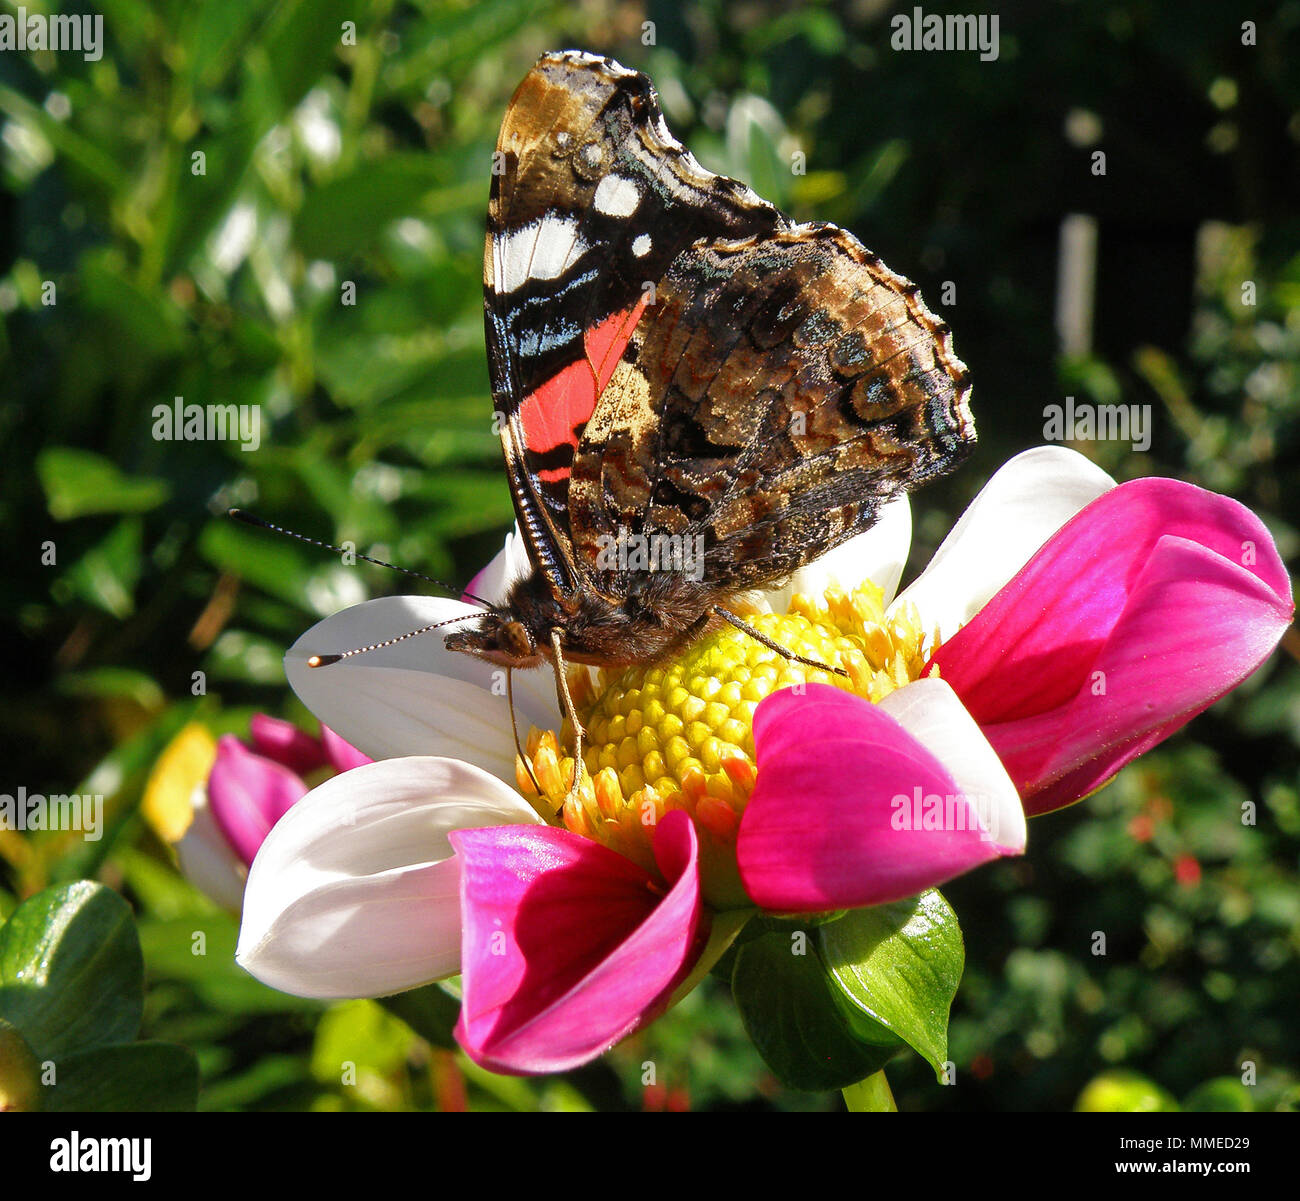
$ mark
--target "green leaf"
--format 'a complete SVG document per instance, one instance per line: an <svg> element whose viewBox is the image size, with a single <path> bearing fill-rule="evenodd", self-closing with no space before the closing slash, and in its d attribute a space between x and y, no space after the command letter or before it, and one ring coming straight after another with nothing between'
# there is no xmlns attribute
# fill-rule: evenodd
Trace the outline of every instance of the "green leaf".
<svg viewBox="0 0 1300 1201"><path fill-rule="evenodd" d="M144 360L180 353L187 344L186 316L164 292L139 285L129 277L119 256L108 250L92 250L85 255L78 269L81 302L96 322L101 323L133 354ZM160 395L156 401L166 403ZM149 410L152 426L152 406Z"/></svg>
<svg viewBox="0 0 1300 1201"><path fill-rule="evenodd" d="M947 1055L947 1027L950 1007L963 973L964 953L961 932L955 915L939 892L931 890L917 898L850 912L838 921L818 928L819 948L849 1026L864 1041L879 1042L882 1029L909 1045L930 1063L941 1078Z"/></svg>
<svg viewBox="0 0 1300 1201"><path fill-rule="evenodd" d="M386 1076L396 1072L406 1060L414 1042L411 1029L374 1001L356 1000L333 1005L322 1017L317 1029L311 1059L311 1072L320 1082L337 1083L347 1064L356 1072L367 1071Z"/></svg>
<svg viewBox="0 0 1300 1201"><path fill-rule="evenodd" d="M68 447L47 447L37 456L36 469L46 496L49 513L57 520L68 520L86 515L106 513L131 513L148 511L163 503L169 495L169 486L164 480L149 478L128 477L110 460L92 451Z"/></svg>
<svg viewBox="0 0 1300 1201"><path fill-rule="evenodd" d="M234 962L239 924L234 916L218 911L170 919L142 920L138 929L151 980L181 981L190 986L208 1010L238 1014L313 1012L320 1010L322 1002L283 993L262 984Z"/></svg>
<svg viewBox="0 0 1300 1201"><path fill-rule="evenodd" d="M398 994L379 998L378 1003L391 1014L401 1019L414 1032L435 1046L453 1050L457 1045L453 1033L460 1010L460 999L450 990L446 982L437 982Z"/></svg>
<svg viewBox="0 0 1300 1201"><path fill-rule="evenodd" d="M294 107L311 86L327 69L339 47L343 20L356 19L358 7L348 0L291 0L271 8L265 36L259 47L272 70L281 100L286 108ZM364 25L358 31L364 33Z"/></svg>
<svg viewBox="0 0 1300 1201"><path fill-rule="evenodd" d="M61 601L65 592L99 608L120 620L129 617L134 612L134 592L141 576L143 530L140 517L130 517L119 520L106 537L88 551L61 577L55 594Z"/></svg>
<svg viewBox="0 0 1300 1201"><path fill-rule="evenodd" d="M0 930L0 1016L15 1025L40 1059L61 1058L71 1052L132 1041L140 1028L143 1000L143 962L129 904L109 888L88 880L48 889L24 901Z"/></svg>
<svg viewBox="0 0 1300 1201"><path fill-rule="evenodd" d="M788 934L771 933L739 947L731 985L746 1030L761 1056L785 1086L808 1090L842 1089L878 1071L903 1044L891 1039L888 1045L867 1045L851 1031L833 994L834 990L817 952L815 939L809 931L792 931Z"/></svg>
<svg viewBox="0 0 1300 1201"><path fill-rule="evenodd" d="M1227 1076L1215 1078L1201 1083L1184 1098L1181 1108L1185 1112L1254 1112L1254 1106L1251 1090L1236 1077Z"/></svg>
<svg viewBox="0 0 1300 1201"><path fill-rule="evenodd" d="M416 213L425 194L449 181L449 167L437 157L424 152L394 153L382 160L364 163L355 171L314 189L306 197L296 225L295 237L304 254L313 257L345 259L371 243L391 220Z"/></svg>
<svg viewBox="0 0 1300 1201"><path fill-rule="evenodd" d="M55 1084L44 1089L44 1110L54 1112L165 1112L192 1111L196 1108L199 1078L197 1060L187 1048L169 1043L147 1041L121 1046L103 1047L70 1055L55 1064Z"/></svg>
<svg viewBox="0 0 1300 1201"><path fill-rule="evenodd" d="M221 570L240 576L274 596L322 616L367 598L354 569L337 562L320 562L318 556L310 556L295 546L267 538L262 533L227 521L212 521L207 524L199 538L199 549L206 559Z"/></svg>
<svg viewBox="0 0 1300 1201"><path fill-rule="evenodd" d="M128 699L146 711L153 712L162 708L166 698L161 688L153 678L144 672L126 666L103 666L66 674L55 682L55 686L61 695L100 700Z"/></svg>
<svg viewBox="0 0 1300 1201"><path fill-rule="evenodd" d="M13 1112L29 1112L40 1108L44 1101L40 1083L40 1066L30 1047L15 1027L0 1018L0 1113Z"/></svg>
<svg viewBox="0 0 1300 1201"><path fill-rule="evenodd" d="M1081 1091L1074 1107L1077 1112L1174 1112L1180 1109L1175 1098L1160 1086L1138 1072L1125 1069L1118 1069L1095 1076Z"/></svg>
<svg viewBox="0 0 1300 1201"><path fill-rule="evenodd" d="M159 754L185 724L213 704L207 697L175 701L154 719L124 741L119 742L78 784L76 792L83 797L102 795L104 799L102 837L87 838L65 831L30 836L34 842L43 843L48 839L51 858L48 869L52 880L63 883L95 876L121 836L133 826L144 786Z"/></svg>

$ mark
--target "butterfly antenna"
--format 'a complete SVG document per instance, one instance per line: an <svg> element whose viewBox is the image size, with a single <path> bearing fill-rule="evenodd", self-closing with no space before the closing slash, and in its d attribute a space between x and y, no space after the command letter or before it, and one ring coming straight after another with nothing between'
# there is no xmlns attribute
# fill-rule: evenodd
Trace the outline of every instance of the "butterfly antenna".
<svg viewBox="0 0 1300 1201"><path fill-rule="evenodd" d="M735 614L715 605L713 612L741 631L788 660L799 663L812 668L847 677L849 673L843 668L826 664L819 661L801 656L782 646L759 631Z"/></svg>
<svg viewBox="0 0 1300 1201"><path fill-rule="evenodd" d="M373 644L338 653L312 655L307 661L307 665L312 668L327 666L337 663L347 658L385 648L456 622L471 619L478 619L480 615L472 612L437 622Z"/></svg>
<svg viewBox="0 0 1300 1201"><path fill-rule="evenodd" d="M316 547L339 554L350 554L361 560L429 582L449 592L458 593L490 609L490 602L426 574L363 554L303 535L259 518L239 508L230 508L227 513L230 518L249 525L265 529Z"/></svg>

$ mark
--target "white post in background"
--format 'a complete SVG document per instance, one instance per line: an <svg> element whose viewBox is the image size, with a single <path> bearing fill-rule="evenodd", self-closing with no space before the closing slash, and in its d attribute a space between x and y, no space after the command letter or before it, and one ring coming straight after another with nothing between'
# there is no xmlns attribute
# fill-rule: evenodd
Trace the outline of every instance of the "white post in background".
<svg viewBox="0 0 1300 1201"><path fill-rule="evenodd" d="M1058 271L1056 305L1056 327L1062 353L1069 356L1084 355L1091 351L1095 289L1097 242L1097 220L1088 214L1067 214L1061 222L1058 251Z"/></svg>

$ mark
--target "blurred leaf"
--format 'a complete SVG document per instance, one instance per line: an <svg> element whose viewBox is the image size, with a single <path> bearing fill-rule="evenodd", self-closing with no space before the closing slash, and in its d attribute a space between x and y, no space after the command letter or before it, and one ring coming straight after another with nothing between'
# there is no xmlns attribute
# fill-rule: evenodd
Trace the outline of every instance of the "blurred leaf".
<svg viewBox="0 0 1300 1201"><path fill-rule="evenodd" d="M142 549L143 527L139 518L124 518L115 524L106 537L84 554L59 578L57 592L66 592L120 620L129 617L135 609L134 593L142 571Z"/></svg>
<svg viewBox="0 0 1300 1201"><path fill-rule="evenodd" d="M1181 1107L1184 1112L1254 1112L1252 1090L1235 1077L1221 1077L1202 1083L1185 1097Z"/></svg>
<svg viewBox="0 0 1300 1201"><path fill-rule="evenodd" d="M210 88L218 84L238 59L238 49L255 31L255 27L266 19L266 5L259 0L200 0L185 9L185 31L184 38L193 87Z"/></svg>
<svg viewBox="0 0 1300 1201"><path fill-rule="evenodd" d="M355 171L312 190L305 201L295 227L295 237L304 255L334 261L348 258L374 241L390 221L416 212L424 195L448 182L449 172L439 156L422 153L391 154L380 161L361 165Z"/></svg>
<svg viewBox="0 0 1300 1201"><path fill-rule="evenodd" d="M144 672L127 667L105 666L84 671L68 673L58 681L58 689L61 694L69 696L102 699L129 699L145 711L158 711L165 703L165 697L156 680Z"/></svg>
<svg viewBox="0 0 1300 1201"><path fill-rule="evenodd" d="M429 78L452 68L481 61L485 54L498 49L519 28L541 24L561 6L552 0L449 0L433 6L429 20L423 24L384 75L389 88L422 87Z"/></svg>
<svg viewBox="0 0 1300 1201"><path fill-rule="evenodd" d="M85 308L123 340L125 349L148 359L180 352L186 344L185 316L164 292L140 286L123 271L125 265L114 252L98 250L87 253L79 267L80 299ZM156 403L165 403L172 398L159 396Z"/></svg>
<svg viewBox="0 0 1300 1201"><path fill-rule="evenodd" d="M57 520L62 521L93 514L110 513L134 513L148 511L163 503L169 495L169 487L164 480L125 476L111 460L93 451L69 447L48 447L37 456L36 469L45 493L50 514Z"/></svg>
<svg viewBox="0 0 1300 1201"><path fill-rule="evenodd" d="M379 998L377 1003L407 1024L413 1031L432 1045L454 1050L457 1046L453 1032L460 1013L460 1001L444 982L436 982L395 995Z"/></svg>
<svg viewBox="0 0 1300 1201"><path fill-rule="evenodd" d="M319 352L318 371L340 404L359 407L377 405L382 401L399 400L407 389L416 389L422 408L416 420L431 432L439 428L443 398L479 384L484 385L478 401L479 429L491 433L491 406L486 394L486 376L480 316L443 329L425 328L409 331L341 335ZM437 380L437 408L429 391L431 379ZM386 406L379 410L380 420L392 422Z"/></svg>
<svg viewBox="0 0 1300 1201"><path fill-rule="evenodd" d="M784 123L769 101L757 96L740 96L732 103L728 116L726 133L728 157L732 173L745 180L761 196L780 206L786 206L795 176L792 171L793 160L783 155L780 144L785 135Z"/></svg>
<svg viewBox="0 0 1300 1201"><path fill-rule="evenodd" d="M304 1056L270 1053L263 1050L260 1056L245 1069L217 1080L204 1079L199 1108L205 1111L225 1111L249 1108L284 1108L286 1104L295 1109L305 1109L320 1090L310 1079Z"/></svg>
<svg viewBox="0 0 1300 1201"><path fill-rule="evenodd" d="M218 569L252 582L272 595L291 602L308 611L323 616L366 599L364 587L356 570L336 562L310 565L306 554L293 545L228 521L209 522L199 539L200 551Z"/></svg>
<svg viewBox="0 0 1300 1201"><path fill-rule="evenodd" d="M78 838L74 843L64 839L59 843L60 857L50 868L51 878L62 881L93 876L132 819L148 773L158 753L175 732L196 714L210 707L211 703L205 697L173 703L140 731L111 749L78 785L77 792L84 796L102 795L104 799L105 827L99 839ZM52 842L59 835L48 835Z"/></svg>
<svg viewBox="0 0 1300 1201"><path fill-rule="evenodd" d="M1075 1110L1081 1112L1166 1112L1177 1111L1179 1107L1175 1099L1159 1086L1139 1073L1127 1070L1118 1070L1098 1075L1086 1085L1076 1101Z"/></svg>
<svg viewBox="0 0 1300 1201"><path fill-rule="evenodd" d="M410 1052L414 1041L409 1026L391 1016L375 1001L357 1000L335 1004L325 1013L317 1027L311 1060L311 1071L319 1081L337 1084L350 1066L353 1076L368 1071L385 1077L400 1068Z"/></svg>
<svg viewBox="0 0 1300 1201"><path fill-rule="evenodd" d="M931 890L916 898L854 911L818 929L820 948L832 981L838 989L850 1027L859 1038L872 1042L882 1041L881 1027L913 1048L929 1062L941 1079L947 1058L947 1018L963 973L964 957L962 938L956 915L938 891Z"/></svg>
<svg viewBox="0 0 1300 1201"><path fill-rule="evenodd" d="M344 20L357 24L357 38L370 35L363 22L358 22L358 6L351 0L285 0L275 8L259 50L269 64L278 86L280 99L287 108L296 105L342 45Z"/></svg>
<svg viewBox="0 0 1300 1201"><path fill-rule="evenodd" d="M321 1010L320 1002L281 993L264 985L238 966L234 958L238 934L238 919L225 911L213 911L168 920L142 919L139 926L139 936L151 977L182 981L194 988L204 1005L224 1012L253 1014Z"/></svg>
<svg viewBox="0 0 1300 1201"><path fill-rule="evenodd" d="M119 193L125 190L129 177L121 165L91 140L82 136L67 123L55 120L43 107L35 104L10 87L0 84L0 109L13 119L25 122L37 128L56 150L89 175L109 193Z"/></svg>
<svg viewBox="0 0 1300 1201"><path fill-rule="evenodd" d="M0 931L0 1015L15 1025L40 1058L61 1060L71 1052L131 1041L138 1031L142 1014L143 962L129 904L110 889L89 880L45 890L23 902Z"/></svg>
<svg viewBox="0 0 1300 1201"><path fill-rule="evenodd" d="M28 1112L41 1108L43 1101L39 1063L31 1048L16 1027L0 1017L0 1113L13 1112Z"/></svg>
<svg viewBox="0 0 1300 1201"><path fill-rule="evenodd" d="M192 1051L175 1044L145 1041L123 1046L102 1047L69 1055L56 1063L56 1083L44 1089L45 1109L52 1112L77 1113L132 1112L192 1112L196 1106L199 1082L198 1066Z"/></svg>
<svg viewBox="0 0 1300 1201"><path fill-rule="evenodd" d="M284 684L283 656L288 644L257 636L241 630L226 630L218 637L205 661L205 669L212 678L268 685Z"/></svg>

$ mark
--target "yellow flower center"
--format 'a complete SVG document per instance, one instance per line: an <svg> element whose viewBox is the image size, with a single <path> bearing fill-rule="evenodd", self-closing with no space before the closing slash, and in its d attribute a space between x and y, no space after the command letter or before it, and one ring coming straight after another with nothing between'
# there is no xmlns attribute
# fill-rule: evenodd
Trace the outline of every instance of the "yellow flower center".
<svg viewBox="0 0 1300 1201"><path fill-rule="evenodd" d="M573 832L594 839L651 870L654 827L666 812L680 808L692 816L699 836L706 898L717 909L749 904L740 883L734 853L736 831L756 778L752 724L757 704L775 691L814 682L835 685L876 703L896 688L917 679L937 644L937 634L928 640L915 609L908 605L886 618L881 590L867 581L850 594L832 587L823 596L794 595L786 614L748 614L744 620L786 651L848 672L841 675L792 661L731 626L698 641L677 660L656 666L599 671L595 682L585 670L571 675L573 698L587 735L584 751L585 774L575 797L566 800L573 771L572 732L566 720L561 736L532 729L527 742L528 765L541 788L540 807ZM538 797L523 761L517 763L517 786L529 798Z"/></svg>

